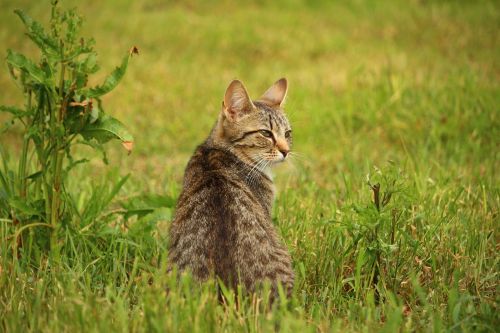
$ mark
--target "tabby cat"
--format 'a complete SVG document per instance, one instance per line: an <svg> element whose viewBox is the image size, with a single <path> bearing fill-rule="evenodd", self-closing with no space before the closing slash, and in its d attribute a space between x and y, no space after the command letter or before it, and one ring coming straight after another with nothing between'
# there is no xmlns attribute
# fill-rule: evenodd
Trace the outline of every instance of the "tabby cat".
<svg viewBox="0 0 500 333"><path fill-rule="evenodd" d="M242 82L235 80L231 82L226 91L218 120L205 142L197 147L185 170L183 189L178 201L174 220L170 228L169 267L176 265L180 271L188 269L200 282L216 275L227 286L235 288L237 284L243 285L247 292L253 292L264 281L269 281L275 293L279 282L289 295L295 281L290 255L280 239L272 223L271 217L274 189L270 167L285 160L290 151L292 140L291 127L282 107L287 91L287 81L283 77L272 86L256 101L251 100Z"/></svg>

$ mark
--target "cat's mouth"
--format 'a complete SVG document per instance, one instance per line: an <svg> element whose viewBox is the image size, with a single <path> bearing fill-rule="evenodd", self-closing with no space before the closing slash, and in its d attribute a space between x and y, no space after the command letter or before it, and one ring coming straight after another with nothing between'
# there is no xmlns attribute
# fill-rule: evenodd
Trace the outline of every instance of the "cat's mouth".
<svg viewBox="0 0 500 333"><path fill-rule="evenodd" d="M276 161L276 163L281 163L285 161L286 160L286 156L280 156L282 157L278 157Z"/></svg>
<svg viewBox="0 0 500 333"><path fill-rule="evenodd" d="M288 157L288 152L284 153L279 151L270 151L261 155L257 155L257 158L252 159L251 161L251 165L256 169L263 170L286 161Z"/></svg>
<svg viewBox="0 0 500 333"><path fill-rule="evenodd" d="M284 154L280 152L280 153L277 154L269 161L273 164L277 164L281 163L285 161L287 157L287 154Z"/></svg>

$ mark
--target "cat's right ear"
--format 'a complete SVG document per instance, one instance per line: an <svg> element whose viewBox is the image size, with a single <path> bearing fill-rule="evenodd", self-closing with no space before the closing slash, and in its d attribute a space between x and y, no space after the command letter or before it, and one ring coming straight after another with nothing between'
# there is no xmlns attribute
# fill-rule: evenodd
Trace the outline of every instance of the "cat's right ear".
<svg viewBox="0 0 500 333"><path fill-rule="evenodd" d="M238 80L233 80L229 85L225 93L223 105L223 110L224 114L228 120L232 121L236 121L254 110L255 108L242 82Z"/></svg>
<svg viewBox="0 0 500 333"><path fill-rule="evenodd" d="M261 101L271 106L276 106L281 107L283 104L286 97L288 88L288 84L286 78L281 78L272 85L258 100Z"/></svg>

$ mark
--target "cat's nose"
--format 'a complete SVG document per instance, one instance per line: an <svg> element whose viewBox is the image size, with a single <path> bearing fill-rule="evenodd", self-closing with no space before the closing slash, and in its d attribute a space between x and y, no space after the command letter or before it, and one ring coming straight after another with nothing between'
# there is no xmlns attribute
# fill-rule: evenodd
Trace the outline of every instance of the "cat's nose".
<svg viewBox="0 0 500 333"><path fill-rule="evenodd" d="M286 157L290 151L290 147L287 141L281 138L278 138L276 142L276 147L278 151L280 151L283 156L283 158L287 158Z"/></svg>
<svg viewBox="0 0 500 333"><path fill-rule="evenodd" d="M286 158L287 154L288 156L289 150L283 150L285 149L281 150L280 148L280 151L284 158Z"/></svg>

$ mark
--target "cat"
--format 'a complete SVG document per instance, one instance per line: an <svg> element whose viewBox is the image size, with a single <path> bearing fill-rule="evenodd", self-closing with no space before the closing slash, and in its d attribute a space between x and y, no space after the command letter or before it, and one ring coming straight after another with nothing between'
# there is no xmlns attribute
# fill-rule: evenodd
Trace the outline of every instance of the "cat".
<svg viewBox="0 0 500 333"><path fill-rule="evenodd" d="M281 241L272 223L271 217L274 189L270 167L284 161L289 154L292 142L292 130L283 109L283 103L287 94L287 80L283 78L276 82L256 101L251 100L242 82L238 80L231 81L226 91L218 119L209 136L204 143L197 147L185 170L183 189L178 200L174 218L169 231L169 267L177 266L180 271L189 269L197 280L203 281L211 277L218 277L226 286L235 289L239 283L248 292L254 292L265 281L269 281L274 296L280 283L289 297L293 288L294 278L290 254Z"/></svg>

